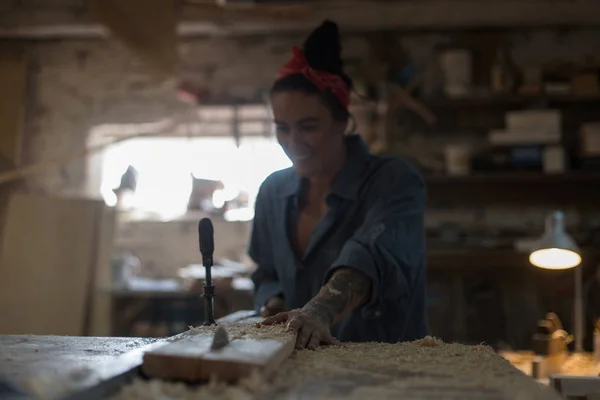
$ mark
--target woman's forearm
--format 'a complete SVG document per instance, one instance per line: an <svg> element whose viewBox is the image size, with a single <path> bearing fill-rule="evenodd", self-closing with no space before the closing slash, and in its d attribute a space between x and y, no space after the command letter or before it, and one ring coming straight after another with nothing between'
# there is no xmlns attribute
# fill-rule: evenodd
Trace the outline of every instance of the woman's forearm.
<svg viewBox="0 0 600 400"><path fill-rule="evenodd" d="M355 309L363 304L369 297L371 289L371 280L364 274L352 268L341 268L336 271L328 282L322 287L317 295L303 307L303 310L318 318L329 326L333 325L346 316Z"/></svg>

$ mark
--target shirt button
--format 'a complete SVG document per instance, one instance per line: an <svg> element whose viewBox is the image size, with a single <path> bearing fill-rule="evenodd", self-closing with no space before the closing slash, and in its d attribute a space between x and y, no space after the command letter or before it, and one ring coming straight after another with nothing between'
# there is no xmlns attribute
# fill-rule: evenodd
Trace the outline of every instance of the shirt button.
<svg viewBox="0 0 600 400"><path fill-rule="evenodd" d="M378 310L374 312L374 316L376 317L380 317L382 314L383 313L379 310Z"/></svg>

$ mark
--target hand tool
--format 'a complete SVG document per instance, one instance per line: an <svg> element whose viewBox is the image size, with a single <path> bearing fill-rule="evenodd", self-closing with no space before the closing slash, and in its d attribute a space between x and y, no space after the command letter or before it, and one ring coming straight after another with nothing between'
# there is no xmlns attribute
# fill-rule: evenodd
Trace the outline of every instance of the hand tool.
<svg viewBox="0 0 600 400"><path fill-rule="evenodd" d="M537 330L532 339L532 347L536 356L533 362L532 369L532 374L537 380L559 372L568 356L568 352L567 345L573 340L573 336L568 334L562 327L561 321L555 313L549 312L545 319L538 322Z"/></svg>
<svg viewBox="0 0 600 400"><path fill-rule="evenodd" d="M206 270L205 282L203 287L204 289L203 297L204 301L204 311L205 317L203 325L211 325L215 324L214 315L214 286L212 285L211 268L213 265L214 241L214 230L212 222L209 218L202 218L199 222L198 228L199 242L199 246L203 264Z"/></svg>

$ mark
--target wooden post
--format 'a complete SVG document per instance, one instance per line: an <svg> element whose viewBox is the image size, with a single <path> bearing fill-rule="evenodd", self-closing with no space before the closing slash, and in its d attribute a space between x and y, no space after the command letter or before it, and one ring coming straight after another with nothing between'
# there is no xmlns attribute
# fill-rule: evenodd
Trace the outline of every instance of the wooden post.
<svg viewBox="0 0 600 400"><path fill-rule="evenodd" d="M21 158L24 105L26 96L27 72L27 59L25 47L19 43L14 41L0 41L0 88L2 88L2 96L0 96L0 160L5 159L9 165L13 167L18 166Z"/></svg>

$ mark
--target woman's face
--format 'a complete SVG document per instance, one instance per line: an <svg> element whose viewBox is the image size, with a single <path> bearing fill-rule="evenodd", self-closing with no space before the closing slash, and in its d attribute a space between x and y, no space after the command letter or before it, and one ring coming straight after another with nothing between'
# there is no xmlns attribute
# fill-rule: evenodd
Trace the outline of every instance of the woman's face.
<svg viewBox="0 0 600 400"><path fill-rule="evenodd" d="M308 94L300 91L274 92L271 97L274 119L278 142L292 162L297 173L304 177L314 177L326 172L332 167L337 165L337 159L343 152L346 123L333 118L330 111L316 94Z"/></svg>

